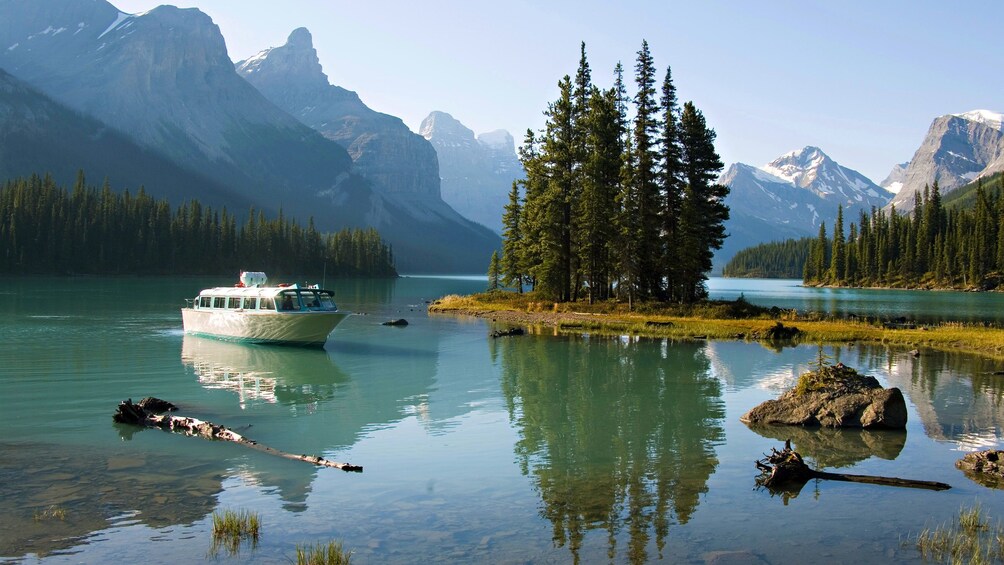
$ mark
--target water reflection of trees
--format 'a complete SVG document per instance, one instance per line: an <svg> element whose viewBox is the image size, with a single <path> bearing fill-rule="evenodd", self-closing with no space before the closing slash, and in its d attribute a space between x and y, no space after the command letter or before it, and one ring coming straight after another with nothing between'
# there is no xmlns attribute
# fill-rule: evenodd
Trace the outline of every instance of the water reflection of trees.
<svg viewBox="0 0 1004 565"><path fill-rule="evenodd" d="M543 501L542 515L553 524L555 543L568 546L576 561L588 530L606 530L609 558L616 558L618 540L627 535L627 558L634 563L648 561L648 545L653 536L661 558L671 523L688 523L717 465L715 446L723 440L724 405L718 380L710 376L710 364L700 344L661 341L575 337L564 339L526 339L493 340L503 366L502 387L511 419L520 436L515 451L524 474L530 476Z"/></svg>

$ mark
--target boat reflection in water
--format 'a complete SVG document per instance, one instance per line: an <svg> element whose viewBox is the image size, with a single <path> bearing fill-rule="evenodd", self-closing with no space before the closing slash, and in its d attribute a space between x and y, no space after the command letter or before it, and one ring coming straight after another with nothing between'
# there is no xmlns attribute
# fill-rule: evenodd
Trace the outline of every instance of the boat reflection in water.
<svg viewBox="0 0 1004 565"><path fill-rule="evenodd" d="M191 367L202 386L208 389L227 390L237 394L241 408L245 408L250 404L305 404L333 398L335 387L351 381L334 363L323 349L280 348L223 341L191 335L184 335L181 356L183 364Z"/></svg>

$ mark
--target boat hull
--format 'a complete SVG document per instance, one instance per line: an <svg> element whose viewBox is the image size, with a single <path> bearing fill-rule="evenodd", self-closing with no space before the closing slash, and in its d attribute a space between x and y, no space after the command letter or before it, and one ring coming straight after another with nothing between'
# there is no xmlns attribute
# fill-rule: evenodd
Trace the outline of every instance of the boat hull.
<svg viewBox="0 0 1004 565"><path fill-rule="evenodd" d="M190 308L182 308L183 327L186 333L233 341L278 344L314 347L322 347L333 329L347 317L348 313L334 311L284 312L229 310L198 310Z"/></svg>

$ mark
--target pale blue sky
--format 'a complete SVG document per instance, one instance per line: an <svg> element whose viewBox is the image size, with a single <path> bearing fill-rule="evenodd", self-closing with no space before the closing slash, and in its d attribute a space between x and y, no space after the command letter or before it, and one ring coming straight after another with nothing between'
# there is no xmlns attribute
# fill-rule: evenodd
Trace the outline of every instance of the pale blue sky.
<svg viewBox="0 0 1004 565"><path fill-rule="evenodd" d="M173 5L201 8L221 27L232 60L241 60L265 48L283 44L292 29L303 26L311 30L321 63L332 83L357 92L370 108L401 117L414 131L433 109L448 112L478 133L505 128L519 141L527 128L540 129L546 104L557 96L556 81L576 71L580 41L585 41L595 83L609 87L615 62L622 61L632 81L634 60L643 38L648 41L661 77L670 64L681 100L693 100L718 134L718 148L724 161L761 165L790 150L815 144L840 163L881 182L894 164L910 160L935 116L982 108L1004 112L1004 42L1001 31L1004 2L868 1L813 2L805 0L764 2L705 0L700 2L567 0L452 1L356 0L177 0ZM133 14L163 3L153 0L112 0L119 9Z"/></svg>

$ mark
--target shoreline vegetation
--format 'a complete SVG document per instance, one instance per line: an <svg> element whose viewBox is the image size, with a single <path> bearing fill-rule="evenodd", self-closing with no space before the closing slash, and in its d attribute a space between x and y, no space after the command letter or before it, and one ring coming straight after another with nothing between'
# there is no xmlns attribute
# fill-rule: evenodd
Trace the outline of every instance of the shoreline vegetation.
<svg viewBox="0 0 1004 565"><path fill-rule="evenodd" d="M692 305L636 304L633 310L611 301L590 305L584 302L562 303L542 301L531 293L521 294L505 291L491 291L466 296L450 295L431 302L427 308L431 314L472 316L496 323L528 327L537 334L549 330L556 334L627 335L641 337L688 340L703 339L757 341L767 345L872 343L909 348L929 348L970 353L1004 360L1004 329L957 322L926 324L900 323L867 318L845 319L753 305L741 297L734 301L706 301Z"/></svg>

